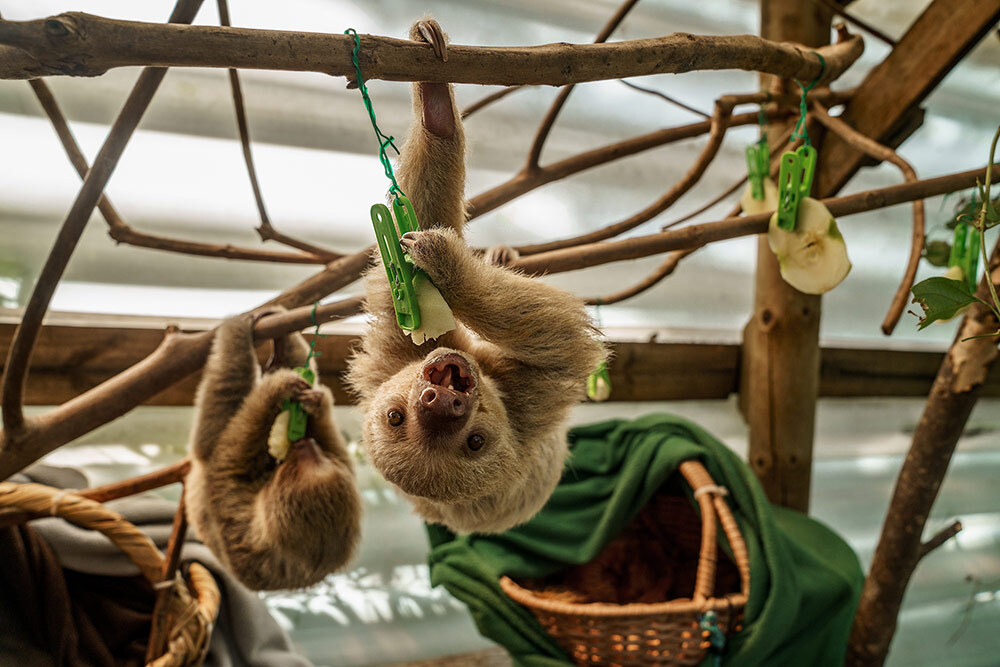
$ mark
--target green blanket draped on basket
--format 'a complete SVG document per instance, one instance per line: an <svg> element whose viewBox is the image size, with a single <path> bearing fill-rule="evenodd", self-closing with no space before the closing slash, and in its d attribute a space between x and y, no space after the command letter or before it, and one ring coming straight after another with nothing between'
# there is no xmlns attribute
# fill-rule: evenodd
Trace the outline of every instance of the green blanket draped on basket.
<svg viewBox="0 0 1000 667"><path fill-rule="evenodd" d="M517 579L542 576L592 559L624 528L684 459L700 459L716 482L729 490L729 501L748 547L751 570L750 596L744 612L744 630L729 639L723 663L734 667L818 667L842 665L847 637L863 579L857 557L846 543L830 529L800 513L771 505L749 467L713 436L697 426L673 415L657 414L630 421L614 420L577 428L570 432L571 455L560 483L544 509L528 523L499 535L454 535L441 526L427 526L432 548L429 558L432 585L442 585L468 606L481 633L506 647L517 664L532 667L552 667L569 663L567 657L527 610L508 598L498 586L501 574Z"/></svg>

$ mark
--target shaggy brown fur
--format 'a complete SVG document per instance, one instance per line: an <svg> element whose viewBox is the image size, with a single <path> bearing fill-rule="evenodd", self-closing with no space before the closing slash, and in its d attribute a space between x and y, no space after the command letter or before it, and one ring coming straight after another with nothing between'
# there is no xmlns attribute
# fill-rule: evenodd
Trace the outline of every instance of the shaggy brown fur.
<svg viewBox="0 0 1000 667"><path fill-rule="evenodd" d="M464 221L464 134L450 85L419 83L413 85L415 121L402 154L399 183L412 201L423 231L407 234L402 241L415 265L425 271L447 301L459 323L459 329L418 347L397 327L382 262L367 275L367 310L374 318L351 363L348 378L364 411L363 438L372 461L385 477L409 496L422 518L460 532L500 532L526 521L543 506L558 481L567 452L566 424L570 407L583 397L585 379L605 355L580 298L491 263L476 255L461 238ZM419 23L411 31L412 39L420 39Z"/></svg>
<svg viewBox="0 0 1000 667"><path fill-rule="evenodd" d="M192 437L193 466L186 483L187 515L208 547L239 580L254 590L296 588L314 584L349 561L359 537L361 503L347 447L332 418L333 395L325 385L310 386L291 368L304 365L309 349L300 333L276 340L274 354L261 378L252 338L252 319L241 317L226 321L218 329L196 398L197 411ZM285 460L279 464L267 453L268 435L284 399L299 400L309 416L306 437L292 445Z"/></svg>

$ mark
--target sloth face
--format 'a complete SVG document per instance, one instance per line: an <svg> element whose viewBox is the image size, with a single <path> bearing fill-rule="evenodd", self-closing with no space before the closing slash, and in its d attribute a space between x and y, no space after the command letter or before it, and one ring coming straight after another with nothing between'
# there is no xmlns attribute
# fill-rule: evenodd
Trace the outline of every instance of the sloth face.
<svg viewBox="0 0 1000 667"><path fill-rule="evenodd" d="M493 494L509 486L518 476L517 445L500 392L490 378L484 376L474 358L457 350L437 348L422 361L409 364L381 386L371 403L364 426L363 435L371 460L385 478L409 495L445 502L469 500Z"/></svg>

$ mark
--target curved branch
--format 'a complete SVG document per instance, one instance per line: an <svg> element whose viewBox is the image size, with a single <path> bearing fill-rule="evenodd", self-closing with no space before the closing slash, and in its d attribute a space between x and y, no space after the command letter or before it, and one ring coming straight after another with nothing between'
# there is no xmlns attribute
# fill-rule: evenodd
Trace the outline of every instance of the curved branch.
<svg viewBox="0 0 1000 667"><path fill-rule="evenodd" d="M253 160L245 104L237 69L228 70L240 141L245 162L260 220L260 224L256 231L263 241L273 240L321 259L324 264L337 259L343 255L283 234L274 228L267 213ZM220 24L229 27L230 21L227 0L218 0L217 4L220 17Z"/></svg>
<svg viewBox="0 0 1000 667"><path fill-rule="evenodd" d="M655 271L641 281L626 289L603 297L593 297L585 299L586 305L608 305L620 302L635 296L649 289L666 277L672 274L681 260L685 257L697 251L698 248L673 251L668 255Z"/></svg>
<svg viewBox="0 0 1000 667"><path fill-rule="evenodd" d="M322 264L329 260L299 253L276 252L235 246L228 244L212 244L181 240L139 232L125 222L106 196L102 195L96 206L109 225L109 236L117 242L135 246L186 254L243 260L297 263ZM89 166L72 133L51 91L42 78L28 81L44 111L49 118L71 163L82 179L86 177Z"/></svg>
<svg viewBox="0 0 1000 667"><path fill-rule="evenodd" d="M910 291L913 285L925 243L925 209L923 199L913 200L913 220L911 250L906 270L882 324L882 330L885 335L891 335L910 299ZM912 166L892 149L873 140L855 130L842 120L831 116L823 105L817 102L812 105L816 119L852 147L878 160L890 162L899 168L906 182L914 182L918 180L916 173Z"/></svg>
<svg viewBox="0 0 1000 667"><path fill-rule="evenodd" d="M836 44L815 49L826 60L825 70L816 54L792 43L777 43L754 36L707 36L679 33L657 38L588 45L553 44L524 47L483 47L448 45L448 61L440 61L427 43L362 34L359 61L367 79L512 85L519 84L560 85L663 73L731 69L764 72L785 78L811 81L822 74L821 84L835 79L860 56L864 46L858 35ZM45 75L94 76L122 66L200 67L323 72L335 76L354 77L352 37L345 35L209 26L181 26L117 20L75 12L44 19L0 22L0 44L21 48L45 66ZM37 69L0 71L0 78L27 78L38 75Z"/></svg>
<svg viewBox="0 0 1000 667"><path fill-rule="evenodd" d="M164 68L145 68L141 74L99 152L94 165L87 173L80 191L58 234L48 257L40 273L19 325L15 333L4 369L0 401L5 432L16 435L24 429L23 396L31 356L45 314L58 283L86 225L128 141L166 73ZM169 20L191 22L203 0L179 0Z"/></svg>
<svg viewBox="0 0 1000 667"><path fill-rule="evenodd" d="M560 90L539 126L529 151L525 170L529 172L538 168L541 152L545 142L557 118L573 89L575 84L569 84ZM638 1L639 0L625 0L595 38L594 43L604 43Z"/></svg>
<svg viewBox="0 0 1000 667"><path fill-rule="evenodd" d="M524 88L526 86L515 85L500 90L485 96L469 105L461 111L461 118L465 120L474 113L491 104L507 96L512 93Z"/></svg>
<svg viewBox="0 0 1000 667"><path fill-rule="evenodd" d="M499 207L536 188L577 173L677 141L695 137L710 131L712 125L708 120L692 124L659 130L578 154L528 173L523 169L507 181L467 200L468 219L471 220ZM829 105L839 104L852 98L855 89L843 91L824 90L809 92L809 99L823 100ZM730 116L729 127L758 123L757 113L746 113ZM766 94L725 96L734 105L756 103L766 99ZM765 112L769 120L782 118L791 112L785 109L777 108ZM798 105L798 96L774 97L781 107L784 103Z"/></svg>
<svg viewBox="0 0 1000 667"><path fill-rule="evenodd" d="M729 125L731 108L717 102L710 125L710 135L707 143L693 165L675 185L657 200L642 210L626 219L589 233L561 240L519 247L518 252L524 256L600 241L611 238L636 227L655 217L667 209L696 184L717 154Z"/></svg>

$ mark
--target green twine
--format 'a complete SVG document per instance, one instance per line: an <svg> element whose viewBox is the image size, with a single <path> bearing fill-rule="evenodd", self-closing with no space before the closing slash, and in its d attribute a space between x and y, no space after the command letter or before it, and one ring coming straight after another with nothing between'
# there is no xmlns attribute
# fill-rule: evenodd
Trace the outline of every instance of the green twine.
<svg viewBox="0 0 1000 667"><path fill-rule="evenodd" d="M303 367L308 368L310 362L313 358L317 358L321 356L321 352L317 352L315 348L317 341L321 338L326 337L325 335L320 333L320 325L317 320L317 309L320 301L315 301L311 313L311 319L314 326L315 327L313 336L310 344L310 348L305 362Z"/></svg>
<svg viewBox="0 0 1000 667"><path fill-rule="evenodd" d="M800 116L792 134L789 142L793 142L797 139L802 139L805 146L811 146L811 144L806 125L807 107L807 102L806 97L808 92L813 89L825 72L825 60L821 54L815 51L810 51L820 59L821 71L817 76L808 86L804 86L796 79L796 84L801 88L800 105Z"/></svg>
<svg viewBox="0 0 1000 667"><path fill-rule="evenodd" d="M352 51L352 59L356 74L356 80L377 139L380 145L379 152L379 158L384 168L385 174L392 184L389 190L395 197L404 195L396 180L392 166L386 151L387 147L391 147L398 155L399 151L394 143L394 138L383 133L378 126L376 117L371 100L366 87L359 61L360 38L352 27L343 32L354 37L355 45Z"/></svg>

